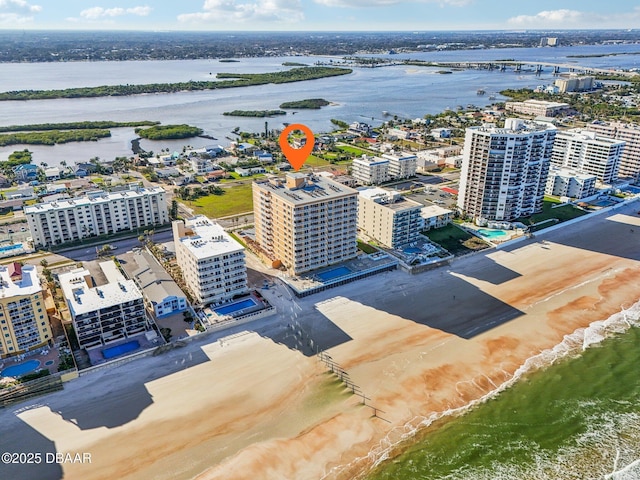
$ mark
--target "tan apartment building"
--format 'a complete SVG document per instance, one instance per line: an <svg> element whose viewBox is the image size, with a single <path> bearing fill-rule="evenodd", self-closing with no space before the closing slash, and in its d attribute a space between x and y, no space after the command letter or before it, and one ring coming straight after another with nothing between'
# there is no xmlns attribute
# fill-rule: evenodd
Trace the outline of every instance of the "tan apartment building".
<svg viewBox="0 0 640 480"><path fill-rule="evenodd" d="M565 103L546 101L533 99L529 99L522 102L505 102L505 111L534 116L537 117L554 117L570 109L569 104Z"/></svg>
<svg viewBox="0 0 640 480"><path fill-rule="evenodd" d="M412 200L404 198L397 191L389 191L376 187L359 189L358 202L358 228L362 235L374 240L389 248L396 248L410 243L418 239L420 228L422 223L420 214L422 205Z"/></svg>
<svg viewBox="0 0 640 480"><path fill-rule="evenodd" d="M6 266L0 266L0 358L12 356L44 346L52 340L52 333L45 307L42 289L35 266L13 263Z"/></svg>
<svg viewBox="0 0 640 480"><path fill-rule="evenodd" d="M290 173L283 177L272 177L255 181L253 187L255 238L257 243L275 263L281 262L291 274L299 274L354 258L357 253L357 223L358 191L329 179L311 174Z"/></svg>

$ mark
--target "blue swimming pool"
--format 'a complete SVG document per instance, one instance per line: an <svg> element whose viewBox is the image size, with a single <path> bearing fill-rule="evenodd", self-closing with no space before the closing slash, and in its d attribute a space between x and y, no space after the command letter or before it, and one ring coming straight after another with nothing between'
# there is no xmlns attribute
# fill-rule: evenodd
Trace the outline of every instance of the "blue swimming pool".
<svg viewBox="0 0 640 480"><path fill-rule="evenodd" d="M18 377L22 375L26 374L36 369L40 366L40 361L33 359L21 364L15 365L8 367L0 372L0 376L7 377Z"/></svg>
<svg viewBox="0 0 640 480"><path fill-rule="evenodd" d="M17 244L0 246L0 253L4 253L4 252L16 250L24 248L22 247L24 246L20 243Z"/></svg>
<svg viewBox="0 0 640 480"><path fill-rule="evenodd" d="M136 340L133 340L126 343L107 348L102 351L102 354L105 359L109 359L128 353L137 349L140 347L140 343Z"/></svg>
<svg viewBox="0 0 640 480"><path fill-rule="evenodd" d="M636 194L640 193L640 187L630 186L628 186L621 189L621 190L626 192L630 192L634 194Z"/></svg>
<svg viewBox="0 0 640 480"><path fill-rule="evenodd" d="M501 230L480 229L479 228L478 233L482 236L489 239L496 239L503 238L509 235L508 234L508 233L502 230Z"/></svg>
<svg viewBox="0 0 640 480"><path fill-rule="evenodd" d="M343 266L339 267L320 273L316 274L319 279L325 282L349 274L353 272L348 268Z"/></svg>
<svg viewBox="0 0 640 480"><path fill-rule="evenodd" d="M419 253L423 252L421 251L423 250L417 247L408 247L403 250L403 252L408 254Z"/></svg>
<svg viewBox="0 0 640 480"><path fill-rule="evenodd" d="M238 302L227 305L221 306L222 307L213 308L214 312L220 315L226 315L247 308L252 307L258 305L253 299L249 298Z"/></svg>

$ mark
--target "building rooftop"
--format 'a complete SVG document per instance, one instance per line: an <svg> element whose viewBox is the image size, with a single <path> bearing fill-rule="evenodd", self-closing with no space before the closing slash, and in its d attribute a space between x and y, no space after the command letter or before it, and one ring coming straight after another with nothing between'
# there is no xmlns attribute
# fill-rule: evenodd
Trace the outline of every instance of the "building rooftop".
<svg viewBox="0 0 640 480"><path fill-rule="evenodd" d="M32 265L21 265L17 263L13 263L5 266L0 266L0 298L5 298L22 295L30 295L41 291L42 289L37 273L36 267Z"/></svg>
<svg viewBox="0 0 640 480"><path fill-rule="evenodd" d="M385 190L379 187L366 187L358 189L359 195L361 197L386 207L392 210L397 211L412 209L416 209L423 206L419 203L403 197L399 192Z"/></svg>
<svg viewBox="0 0 640 480"><path fill-rule="evenodd" d="M220 225L214 222L203 215L199 215L185 221L182 228L174 228L174 242L180 242L196 259L204 259L225 254L229 254L243 251L244 247L230 236ZM174 225L183 223L180 221L176 221Z"/></svg>
<svg viewBox="0 0 640 480"><path fill-rule="evenodd" d="M358 157L354 158L353 162L374 165L389 163L389 159L364 155L360 156L362 157Z"/></svg>
<svg viewBox="0 0 640 480"><path fill-rule="evenodd" d="M421 216L424 218L429 218L442 215L453 213L453 211L449 209L436 205L430 205L428 206L424 206L421 210Z"/></svg>
<svg viewBox="0 0 640 480"><path fill-rule="evenodd" d="M183 297L186 296L162 266L153 257L149 252L143 250L136 253L134 256L135 261L139 268L133 271L133 275L142 289L146 298L154 303L162 303L168 296Z"/></svg>
<svg viewBox="0 0 640 480"><path fill-rule="evenodd" d="M163 187L137 188L113 192L100 191L88 192L79 197L54 202L40 203L35 205L24 207L25 214L34 213L44 213L48 211L81 206L100 203L107 203L120 199L142 197L151 194L164 193Z"/></svg>
<svg viewBox="0 0 640 480"><path fill-rule="evenodd" d="M506 102L511 104L514 103L522 103L532 105L537 105L547 107L568 107L569 105L568 103L548 101L535 99L528 99L521 102Z"/></svg>
<svg viewBox="0 0 640 480"><path fill-rule="evenodd" d="M591 174L576 170L564 167L554 167L552 166L549 171L549 176L555 175L563 177L571 177L582 180L597 179L596 175Z"/></svg>
<svg viewBox="0 0 640 480"><path fill-rule="evenodd" d="M559 136L569 137L584 141L593 142L610 145L621 145L626 144L624 140L617 139L600 135L593 131L577 128L558 132Z"/></svg>
<svg viewBox="0 0 640 480"><path fill-rule="evenodd" d="M295 206L298 205L310 204L357 194L357 191L351 188L327 178L312 174L298 173L288 173L283 177L271 177L255 181L254 184L265 190L266 190Z"/></svg>
<svg viewBox="0 0 640 480"><path fill-rule="evenodd" d="M553 125L545 122L537 122L525 120L517 118L507 118L505 121L505 126L502 128L497 127L493 124L470 127L467 130L500 135L514 135L525 133L540 132L548 130L555 131L558 129Z"/></svg>
<svg viewBox="0 0 640 480"><path fill-rule="evenodd" d="M127 280L122 276L113 262L101 262L100 267L109 281L106 285L95 286L89 270L81 268L59 275L59 281L70 310L75 316L143 298L133 280Z"/></svg>

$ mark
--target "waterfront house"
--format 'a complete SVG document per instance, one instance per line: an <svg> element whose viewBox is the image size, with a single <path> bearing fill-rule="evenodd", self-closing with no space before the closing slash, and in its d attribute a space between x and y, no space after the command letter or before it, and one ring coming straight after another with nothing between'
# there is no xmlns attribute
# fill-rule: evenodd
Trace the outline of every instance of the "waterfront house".
<svg viewBox="0 0 640 480"><path fill-rule="evenodd" d="M29 182L37 179L38 166L31 164L21 164L14 167L13 171L15 175L17 181L22 182Z"/></svg>

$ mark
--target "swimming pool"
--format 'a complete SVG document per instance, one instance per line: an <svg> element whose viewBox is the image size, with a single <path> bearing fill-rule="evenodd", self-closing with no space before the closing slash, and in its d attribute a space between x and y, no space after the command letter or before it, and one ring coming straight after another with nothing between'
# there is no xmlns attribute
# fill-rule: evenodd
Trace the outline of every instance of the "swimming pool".
<svg viewBox="0 0 640 480"><path fill-rule="evenodd" d="M110 359L138 349L140 347L140 343L136 340L133 340L126 343L107 348L102 351L102 354L105 359Z"/></svg>
<svg viewBox="0 0 640 480"><path fill-rule="evenodd" d="M20 243L17 244L0 246L0 253L3 253L15 250L22 249L23 249L23 245Z"/></svg>
<svg viewBox="0 0 640 480"><path fill-rule="evenodd" d="M15 365L8 367L0 372L0 376L7 377L18 377L28 373L36 369L40 366L40 361L33 359L28 361L21 364Z"/></svg>
<svg viewBox="0 0 640 480"><path fill-rule="evenodd" d="M629 185L629 186L622 188L621 190L625 192L629 192L635 194L636 194L640 193L640 187L637 187Z"/></svg>
<svg viewBox="0 0 640 480"><path fill-rule="evenodd" d="M421 251L423 250L417 247L408 247L403 250L403 252L408 254L419 253L423 252Z"/></svg>
<svg viewBox="0 0 640 480"><path fill-rule="evenodd" d="M238 302L211 309L215 312L220 315L226 315L247 308L252 307L258 304L251 298L249 298Z"/></svg>
<svg viewBox="0 0 640 480"><path fill-rule="evenodd" d="M479 229L478 232L480 235L491 240L492 239L502 239L508 236L510 234L509 233L503 230L487 229Z"/></svg>
<svg viewBox="0 0 640 480"><path fill-rule="evenodd" d="M353 272L348 268L343 266L342 267L338 267L331 270L316 274L318 278L324 282L343 276L344 276L349 274Z"/></svg>

